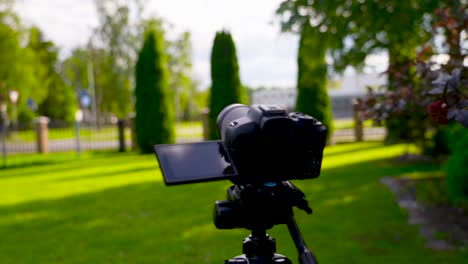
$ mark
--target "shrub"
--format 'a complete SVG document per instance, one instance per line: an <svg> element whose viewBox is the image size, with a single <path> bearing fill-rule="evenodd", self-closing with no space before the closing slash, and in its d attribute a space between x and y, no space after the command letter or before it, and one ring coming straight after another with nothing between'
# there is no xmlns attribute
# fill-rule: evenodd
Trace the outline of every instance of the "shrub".
<svg viewBox="0 0 468 264"><path fill-rule="evenodd" d="M445 171L446 171L449 195L450 202L456 202L462 199L468 199L468 130L460 125L454 123L449 136L449 146L452 153L445 166Z"/></svg>

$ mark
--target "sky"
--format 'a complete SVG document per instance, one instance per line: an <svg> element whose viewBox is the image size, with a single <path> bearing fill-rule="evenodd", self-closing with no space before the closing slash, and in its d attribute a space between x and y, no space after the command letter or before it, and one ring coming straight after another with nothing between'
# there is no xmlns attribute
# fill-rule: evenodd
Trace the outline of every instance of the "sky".
<svg viewBox="0 0 468 264"><path fill-rule="evenodd" d="M237 50L241 81L246 85L253 87L262 86L273 87L294 87L296 83L298 36L287 33L281 33L274 13L281 0L153 0L148 0L144 12L146 16L154 14L173 24L176 31L187 31L191 32L193 51L193 66L194 76L200 83L200 88L204 89L210 85L210 55L212 44L216 31L224 29L231 31ZM17 0L16 11L27 25L35 24L42 29L46 37L56 43L61 49L61 57L66 56L75 47L84 45L87 41L92 28L98 24L96 12L93 0ZM377 65L385 65L385 59L381 56L370 57L370 62Z"/></svg>

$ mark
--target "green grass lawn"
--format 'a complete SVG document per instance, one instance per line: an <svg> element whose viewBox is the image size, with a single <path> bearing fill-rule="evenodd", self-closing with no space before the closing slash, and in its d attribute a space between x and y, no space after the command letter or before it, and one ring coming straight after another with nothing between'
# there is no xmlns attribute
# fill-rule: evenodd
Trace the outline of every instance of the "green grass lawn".
<svg viewBox="0 0 468 264"><path fill-rule="evenodd" d="M28 155L16 156L10 168L0 169L0 263L223 263L224 259L240 254L242 240L249 232L245 230L217 230L212 223L213 201L225 198L225 190L230 184L226 181L170 187L164 186L155 157L151 155L104 153L85 153L79 160L73 152L46 156ZM295 182L306 194L315 214L307 215L301 211L296 211L297 222L309 246L316 254L320 263L462 263L468 259L468 251L436 252L425 248L416 226L407 226L407 213L399 208L389 190L379 182L380 177L439 171L440 166L423 164L398 165L391 162L392 157L404 152L405 146L384 147L381 143L368 142L327 147L321 176L317 179ZM297 264L297 254L285 226L277 226L269 233L276 238L278 252L285 254Z"/></svg>
<svg viewBox="0 0 468 264"><path fill-rule="evenodd" d="M116 126L114 127L107 126L99 129L84 127L80 127L80 138L82 141L111 140L118 140L118 131ZM194 139L192 138L201 139L203 136L203 130L201 122L195 121L191 122L178 122L175 129L177 138L184 139ZM69 128L51 129L48 130L48 137L50 140L65 139L75 139L76 135L74 127ZM27 142L32 142L36 141L36 134L35 130L26 130L22 131L17 131L16 137L12 132L7 139L8 142L20 142L18 143ZM131 132L129 128L125 128L125 138L130 141L131 138Z"/></svg>
<svg viewBox="0 0 468 264"><path fill-rule="evenodd" d="M110 140L118 140L118 134L117 127L104 127L99 129L87 128L80 128L80 138L85 141L93 139ZM48 137L50 140L65 139L73 139L76 137L76 133L74 127L68 128L56 128L48 130ZM16 138L18 142L32 142L36 141L36 134L35 130L25 130L18 132ZM126 139L130 139L131 135L130 129L125 129L125 135ZM15 142L15 137L13 133L7 138L8 142Z"/></svg>
<svg viewBox="0 0 468 264"><path fill-rule="evenodd" d="M335 130L348 129L354 128L354 120L352 119L335 119L334 122L334 128ZM367 128L368 127L372 127L373 125L372 120L365 120L363 123L363 127Z"/></svg>

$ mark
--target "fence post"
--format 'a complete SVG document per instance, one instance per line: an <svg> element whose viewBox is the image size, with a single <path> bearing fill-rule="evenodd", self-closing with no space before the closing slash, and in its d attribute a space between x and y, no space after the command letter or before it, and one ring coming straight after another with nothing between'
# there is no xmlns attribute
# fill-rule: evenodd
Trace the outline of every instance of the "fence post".
<svg viewBox="0 0 468 264"><path fill-rule="evenodd" d="M137 138L136 134L135 119L135 113L130 113L127 119L128 119L128 126L130 127L131 135L131 149L135 152L138 148Z"/></svg>
<svg viewBox="0 0 468 264"><path fill-rule="evenodd" d="M119 147L119 152L125 152L126 147L125 144L125 120L119 118L117 122L118 131Z"/></svg>
<svg viewBox="0 0 468 264"><path fill-rule="evenodd" d="M353 112L354 126L354 130L355 140L358 142L363 141L363 124L362 120L361 111L362 100L358 98L353 100Z"/></svg>
<svg viewBox="0 0 468 264"><path fill-rule="evenodd" d="M210 110L208 108L204 108L201 113L202 124L203 128L203 136L204 140L209 140L209 114Z"/></svg>
<svg viewBox="0 0 468 264"><path fill-rule="evenodd" d="M47 117L41 116L36 119L35 125L36 127L37 145L37 149L38 153L44 154L48 153L48 126L49 120Z"/></svg>

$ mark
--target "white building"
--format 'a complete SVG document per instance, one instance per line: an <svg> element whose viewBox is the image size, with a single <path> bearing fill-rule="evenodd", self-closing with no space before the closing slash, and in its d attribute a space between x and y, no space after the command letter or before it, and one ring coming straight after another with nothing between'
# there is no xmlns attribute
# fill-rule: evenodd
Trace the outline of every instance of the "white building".
<svg viewBox="0 0 468 264"><path fill-rule="evenodd" d="M366 86L377 87L387 84L387 79L386 75L380 74L366 74L368 75L344 76L338 79L330 80L328 90L332 105L333 114L334 118L348 118L352 117L352 99L359 97L363 97L366 93ZM289 110L294 110L297 96L297 90L294 88L273 88L271 89L267 89L255 91L252 95L252 104L273 104Z"/></svg>

